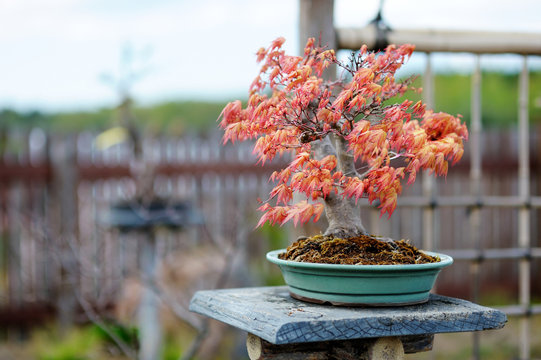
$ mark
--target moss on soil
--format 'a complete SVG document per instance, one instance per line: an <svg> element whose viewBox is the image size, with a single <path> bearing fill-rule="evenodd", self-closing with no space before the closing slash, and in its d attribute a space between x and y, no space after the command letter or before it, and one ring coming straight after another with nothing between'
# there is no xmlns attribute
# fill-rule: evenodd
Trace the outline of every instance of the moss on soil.
<svg viewBox="0 0 541 360"><path fill-rule="evenodd" d="M396 241L379 239L374 236L365 235L344 239L321 235L317 235L309 238L301 238L288 247L285 253L279 255L279 259L314 263L362 265L417 264L439 262L440 258L427 255L420 251L406 240L400 240Z"/></svg>

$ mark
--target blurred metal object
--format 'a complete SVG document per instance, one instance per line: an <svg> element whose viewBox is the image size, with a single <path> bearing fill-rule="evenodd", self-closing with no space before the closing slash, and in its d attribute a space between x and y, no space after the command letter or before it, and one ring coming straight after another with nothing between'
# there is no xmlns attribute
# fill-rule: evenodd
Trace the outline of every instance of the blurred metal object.
<svg viewBox="0 0 541 360"><path fill-rule="evenodd" d="M140 230L149 230L155 227L164 227L178 229L182 229L188 226L195 225L202 225L204 221L203 215L187 201L169 201L161 199L154 199L147 204L134 201L128 201L122 202L112 205L108 212L103 215L101 222L109 226L117 228L121 231Z"/></svg>

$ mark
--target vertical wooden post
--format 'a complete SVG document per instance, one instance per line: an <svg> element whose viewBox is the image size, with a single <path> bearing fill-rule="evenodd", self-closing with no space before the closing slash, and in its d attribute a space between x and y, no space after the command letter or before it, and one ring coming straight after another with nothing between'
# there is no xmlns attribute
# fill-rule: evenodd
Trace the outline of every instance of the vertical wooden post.
<svg viewBox="0 0 541 360"><path fill-rule="evenodd" d="M337 50L337 42L334 24L334 0L300 0L299 17L299 55L304 54L304 48L308 39L312 37L316 39L316 44L320 41L322 46L326 46L329 49ZM301 227L287 227L288 231L288 238L294 239L309 234L313 231L308 228L308 224ZM323 77L327 79L336 79L336 68L331 66L323 72ZM297 202L301 200L301 196L295 192L293 201Z"/></svg>
<svg viewBox="0 0 541 360"><path fill-rule="evenodd" d="M326 45L331 49L336 49L337 43L333 20L334 8L334 0L300 0L300 18L299 37L300 54L304 50L304 46L308 38L312 37L316 38L316 42L321 37L321 44Z"/></svg>
<svg viewBox="0 0 541 360"><path fill-rule="evenodd" d="M518 247L528 249L531 247L530 238L530 182L529 159L529 118L528 109L529 87L529 80L527 56L524 56L522 69L519 80L519 96L518 125L519 139L518 143L519 149L519 171L518 175L519 195L524 204L519 208L518 219ZM519 265L519 301L521 306L525 309L530 308L530 272L531 264L529 259L521 259ZM521 330L520 359L530 359L530 322L528 317L521 318Z"/></svg>
<svg viewBox="0 0 541 360"><path fill-rule="evenodd" d="M434 209L430 203L423 211L423 224L422 222L423 242L422 247L426 250L435 250L435 242L434 238L435 232L434 226L435 222ZM434 106L434 79L432 69L431 58L430 53L426 53L426 67L423 76L423 99L429 109ZM428 171L423 171L422 182L423 196L432 202L434 194L435 180L429 175Z"/></svg>
<svg viewBox="0 0 541 360"><path fill-rule="evenodd" d="M473 198L479 199L482 196L481 191L481 151L480 136L482 125L481 121L482 117L481 86L481 71L480 56L477 54L472 80L471 113L470 138L469 140L471 148L470 157L471 164L470 173L470 192ZM477 205L471 208L469 216L471 242L477 250L481 249L480 233L481 229L481 209ZM479 290L480 281L479 277L480 271L480 264L477 260L471 263L470 268L472 283L472 301L477 302L479 297ZM479 333L473 333L473 354L475 359L480 359L480 340Z"/></svg>
<svg viewBox="0 0 541 360"><path fill-rule="evenodd" d="M158 301L157 296L151 288L145 285L146 282L154 282L156 269L156 244L154 231L148 228L144 233L141 240L140 259L140 269L143 280L143 289L137 317L138 321L140 344L139 360L152 360L160 358L161 344L161 324L159 320Z"/></svg>
<svg viewBox="0 0 541 360"><path fill-rule="evenodd" d="M58 238L52 240L56 242L58 255L60 259L60 282L58 291L57 304L59 311L59 322L61 330L65 331L73 324L76 302L75 288L78 284L79 268L73 249L78 249L74 245L78 242L77 229L78 218L77 199L77 190L78 178L76 160L76 148L74 137L70 137L63 139L56 139L52 144L51 155L52 165L54 172L53 185L53 199L59 206Z"/></svg>
<svg viewBox="0 0 541 360"><path fill-rule="evenodd" d="M8 205L6 207L9 224L7 236L7 264L8 286L8 302L10 306L20 306L23 299L23 295L24 291L22 275L23 271L22 266L21 235L21 231L20 214L23 208L22 202L23 194L23 186L21 182L17 182L8 188L6 199Z"/></svg>

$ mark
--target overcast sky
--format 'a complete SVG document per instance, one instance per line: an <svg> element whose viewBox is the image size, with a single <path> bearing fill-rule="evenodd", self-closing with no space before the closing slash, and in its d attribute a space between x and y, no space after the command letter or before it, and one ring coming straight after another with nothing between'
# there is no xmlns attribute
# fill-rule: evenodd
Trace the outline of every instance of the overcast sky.
<svg viewBox="0 0 541 360"><path fill-rule="evenodd" d="M245 96L249 85L257 72L254 53L278 36L287 37L286 49L293 53L297 51L298 0L0 0L0 109L9 107L21 110L38 109L48 111L86 109L110 105L117 101L117 95L113 88L104 78L104 74L118 78L123 67L119 65L123 48L132 48L134 69L144 69L144 75L133 85L132 90L136 100L143 103L182 99L197 99L222 100ZM541 0L460 0L446 1L424 0L386 0L384 10L384 18L393 28L429 28L475 30L490 30L541 33ZM380 0L336 0L335 21L338 26L363 26L374 17ZM459 67L469 59L458 59L447 65Z"/></svg>

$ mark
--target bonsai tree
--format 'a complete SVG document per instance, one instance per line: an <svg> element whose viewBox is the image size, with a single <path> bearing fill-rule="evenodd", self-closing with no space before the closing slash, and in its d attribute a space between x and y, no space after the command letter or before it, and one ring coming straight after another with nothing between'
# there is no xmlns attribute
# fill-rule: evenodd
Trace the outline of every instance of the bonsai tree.
<svg viewBox="0 0 541 360"><path fill-rule="evenodd" d="M259 209L263 212L258 227L268 221L272 224L283 224L291 220L296 225L310 220L317 221L324 211L328 220L328 227L323 235L345 239L369 234L362 223L356 204L359 198L367 197L370 203L377 203L383 214L392 215L402 188L402 179L412 184L420 170L428 170L437 175L446 175L449 162L454 163L463 155L463 142L468 136L466 127L459 118L446 113L428 110L423 102L400 99L408 90L414 90L411 79L400 81L395 78L395 73L414 52L414 45L389 46L382 52L369 52L365 45L346 62L338 61L334 51L315 44L313 37L307 41L303 56L289 56L282 49L285 38L278 38L267 48L261 48L257 53L257 60L263 64L250 89L249 98L244 108L240 100L227 104L220 117L220 126L225 130L223 143L256 139L254 151L261 165L279 155L292 154L290 163L280 171L274 172L271 177L276 185ZM341 74L335 79L326 79L323 71L333 65ZM293 204L293 193L302 194L307 198Z"/></svg>

